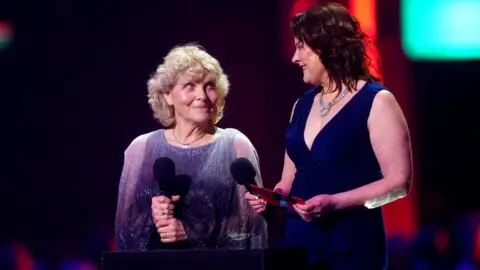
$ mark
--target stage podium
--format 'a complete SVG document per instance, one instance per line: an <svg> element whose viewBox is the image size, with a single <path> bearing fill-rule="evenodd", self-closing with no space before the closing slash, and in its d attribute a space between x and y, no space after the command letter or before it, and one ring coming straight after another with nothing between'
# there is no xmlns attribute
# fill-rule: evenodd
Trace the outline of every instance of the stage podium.
<svg viewBox="0 0 480 270"><path fill-rule="evenodd" d="M140 252L102 252L102 270L179 270L204 270L271 270L301 270L306 268L307 254L306 250L290 248L273 248L262 250L217 250L213 249L207 250L173 250L171 251L163 250Z"/></svg>

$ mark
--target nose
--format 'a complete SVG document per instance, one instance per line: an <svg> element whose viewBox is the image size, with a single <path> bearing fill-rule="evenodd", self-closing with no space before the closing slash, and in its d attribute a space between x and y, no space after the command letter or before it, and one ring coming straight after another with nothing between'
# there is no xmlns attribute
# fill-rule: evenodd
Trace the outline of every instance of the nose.
<svg viewBox="0 0 480 270"><path fill-rule="evenodd" d="M195 96L197 100L206 100L206 96L207 97L204 85L200 84L197 84L195 90Z"/></svg>
<svg viewBox="0 0 480 270"><path fill-rule="evenodd" d="M299 61L298 50L295 50L295 52L293 56L291 61L293 62L291 63L298 64Z"/></svg>

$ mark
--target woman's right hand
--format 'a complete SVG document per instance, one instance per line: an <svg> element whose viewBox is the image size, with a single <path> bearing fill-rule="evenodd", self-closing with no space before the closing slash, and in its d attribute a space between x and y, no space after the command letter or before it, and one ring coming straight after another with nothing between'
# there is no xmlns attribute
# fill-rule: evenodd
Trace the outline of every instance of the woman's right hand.
<svg viewBox="0 0 480 270"><path fill-rule="evenodd" d="M174 208L173 202L180 200L180 196L172 196L172 198L171 199L165 196L156 196L152 198L152 205L151 203L153 221L154 221L156 227L158 228L157 223L158 225L160 220L166 220L172 218L173 218L174 210L175 206Z"/></svg>
<svg viewBox="0 0 480 270"><path fill-rule="evenodd" d="M265 211L266 210L267 202L259 197L248 192L245 195L245 199L246 199L250 207L257 213L261 213Z"/></svg>

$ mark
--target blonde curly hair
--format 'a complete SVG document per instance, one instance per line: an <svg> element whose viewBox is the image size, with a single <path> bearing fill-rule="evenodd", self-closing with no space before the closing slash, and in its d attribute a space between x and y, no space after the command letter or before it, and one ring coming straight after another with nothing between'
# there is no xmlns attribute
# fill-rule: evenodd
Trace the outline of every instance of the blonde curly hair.
<svg viewBox="0 0 480 270"><path fill-rule="evenodd" d="M216 124L223 116L223 112L225 104L225 99L229 91L230 83L227 76L224 72L217 59L208 54L203 47L195 44L189 44L173 48L164 59L163 63L159 65L156 71L148 81L148 102L153 110L154 116L163 126L168 127L172 126L175 121L175 113L174 108L167 103L162 94L171 91L182 75L200 75L213 74L215 77L215 86L218 96L218 101L216 107L216 114L212 118L212 124Z"/></svg>

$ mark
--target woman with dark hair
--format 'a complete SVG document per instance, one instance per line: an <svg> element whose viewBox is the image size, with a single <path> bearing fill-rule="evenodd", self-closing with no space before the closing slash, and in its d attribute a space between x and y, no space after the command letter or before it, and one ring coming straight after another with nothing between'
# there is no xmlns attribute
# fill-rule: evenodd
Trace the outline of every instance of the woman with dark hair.
<svg viewBox="0 0 480 270"><path fill-rule="evenodd" d="M406 196L410 188L412 179L412 163L410 138L406 120L395 98L369 71L370 61L367 55L367 37L361 30L358 22L342 5L329 3L314 7L293 17L292 25L296 48L292 61L303 69L303 82L315 86L300 97L295 104L286 134L286 151L282 177L275 189L284 193L305 199L305 204L296 204L293 211L287 211L285 245L308 248L310 262L313 269L387 269L386 240L381 206L385 204ZM246 197L251 207L258 212L265 211L261 199L247 193Z"/></svg>

